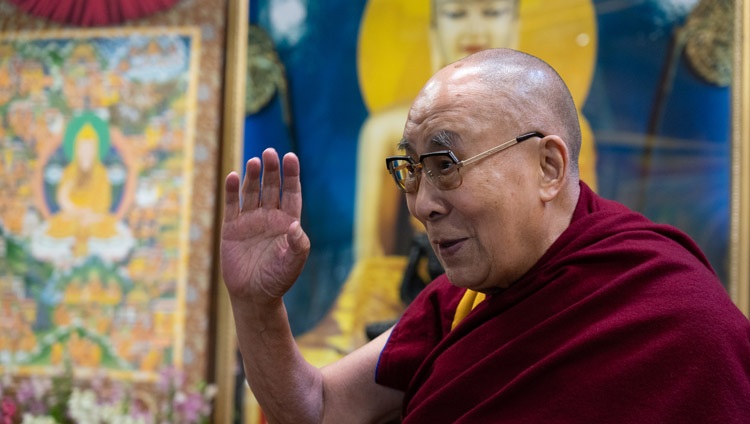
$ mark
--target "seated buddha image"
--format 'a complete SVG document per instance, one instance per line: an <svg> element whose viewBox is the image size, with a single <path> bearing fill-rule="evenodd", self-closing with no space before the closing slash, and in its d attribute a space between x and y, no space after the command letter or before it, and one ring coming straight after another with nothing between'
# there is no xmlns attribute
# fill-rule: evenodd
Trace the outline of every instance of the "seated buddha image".
<svg viewBox="0 0 750 424"><path fill-rule="evenodd" d="M109 128L105 122L93 114L84 114L71 120L61 146L44 168L45 198L49 204L50 215L32 242L33 251L38 258L80 258L96 254L104 259L117 260L125 257L133 246L133 238L130 231L113 213L114 197L113 173L116 180L124 178L109 170L102 161L110 151Z"/></svg>
<svg viewBox="0 0 750 424"><path fill-rule="evenodd" d="M355 204L355 256L358 261L386 255L405 254L409 247L412 234L424 232L421 225L407 214L402 194L392 187L391 177L385 170L381 158L401 154L397 148L402 135L411 100L393 101L378 99L376 91L387 91L367 84L366 79L376 79L372 76L361 75L365 98L371 99L370 114L364 122L359 135L357 166L358 171ZM439 69L473 53L490 48L510 48L534 52L541 57L550 56L534 45L528 34L539 22L526 23L528 28L524 30L523 21L529 17L518 0L429 0L429 26L424 51L429 52L429 69L425 70L425 78ZM594 140L586 126L583 130L585 139L580 158L582 175L590 186L596 187ZM360 72L378 72L371 69L383 52L363 48L360 57ZM363 32L363 37L379 38L388 28L372 23ZM411 92L400 84L398 92Z"/></svg>
<svg viewBox="0 0 750 424"><path fill-rule="evenodd" d="M420 224L408 217L399 192L391 187L392 183L380 160L371 159L400 154L396 148L401 137L411 101L407 99L372 111L361 128L358 144L358 173L356 195L355 255L358 261L385 255L405 254L412 235L423 231ZM489 48L502 47L517 48L519 36L519 9L518 0L430 0L428 42L430 69L425 71L435 72L440 68L475 52ZM412 221L405 225L404 221Z"/></svg>
<svg viewBox="0 0 750 424"><path fill-rule="evenodd" d="M423 225L409 215L404 196L395 186L384 164L384 157L403 154L398 148L411 102L430 75L443 67L478 51L493 48L513 48L541 57L562 71L561 76L570 87L576 104L583 104L592 78L595 53L595 14L591 0L577 0L556 4L515 0L427 0L416 2L402 2L398 0L369 0L360 27L358 50L358 67L360 88L368 113L358 133L353 237L354 263L331 310L314 329L298 338L306 358L317 365L324 365L367 342L373 324L390 323L399 316L406 303L441 270L427 241ZM596 150L592 131L579 110L583 142L579 160L581 177L592 188L596 188Z"/></svg>
<svg viewBox="0 0 750 424"><path fill-rule="evenodd" d="M320 366L336 359L341 352L350 352L366 342L366 326L372 322L391 320L399 315L403 308L400 289L405 273L412 238L425 231L415 219L410 219L401 194L395 187L384 165L384 157L400 154L397 149L412 99L404 97L378 101L379 106L372 108L360 131L358 141L354 241L355 263L330 313L312 330L299 339L306 359ZM405 25L410 28L418 27L417 33L409 35L421 39L419 53L430 57L422 63L426 82L428 74L471 53L493 47L517 47L519 35L519 15L518 0L431 0L417 3L423 9L424 25ZM388 20L374 17L392 16L395 9L409 10L418 6L406 6L396 0L370 0L361 29L359 66L362 89L367 99L372 86L373 97L389 91L389 87L369 83L377 76L364 74L380 63L390 63L390 58L398 49L375 48L392 32L394 24ZM410 92L397 76L394 93ZM416 71L411 68L404 75L404 79L412 78ZM403 45L403 39L393 45ZM424 80L414 84L421 86Z"/></svg>

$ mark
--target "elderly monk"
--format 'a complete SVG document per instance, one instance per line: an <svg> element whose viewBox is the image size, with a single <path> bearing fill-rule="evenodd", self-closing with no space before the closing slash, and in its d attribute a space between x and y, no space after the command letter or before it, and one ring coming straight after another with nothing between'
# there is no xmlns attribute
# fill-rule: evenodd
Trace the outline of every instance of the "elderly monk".
<svg viewBox="0 0 750 424"><path fill-rule="evenodd" d="M242 188L237 173L228 174L221 251L223 276L229 292L248 381L269 420L282 423L367 423L400 419L405 423L741 423L750 418L750 322L735 308L698 246L679 230L654 223L618 204L599 197L579 180L576 161L581 141L576 109L565 85L556 72L537 58L508 49L482 51L441 69L424 87L410 110L400 146L405 154L385 160L412 213L423 225L446 273L425 287L394 328L332 365L317 370L302 358L292 336L282 298L300 274L311 245L299 222L301 207L299 159L288 153L281 162L272 149L248 161Z"/></svg>

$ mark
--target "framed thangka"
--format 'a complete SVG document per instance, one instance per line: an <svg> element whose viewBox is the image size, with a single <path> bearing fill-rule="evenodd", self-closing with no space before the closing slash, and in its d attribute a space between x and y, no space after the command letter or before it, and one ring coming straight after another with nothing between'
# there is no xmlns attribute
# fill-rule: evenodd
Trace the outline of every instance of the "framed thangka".
<svg viewBox="0 0 750 424"><path fill-rule="evenodd" d="M184 359L188 243L200 32L194 28L157 28L153 29L75 30L5 33L0 35L0 260L0 373L22 374L51 372L67 362L78 372L106 370L111 376L150 381L156 379L158 370L170 366L181 367Z"/></svg>

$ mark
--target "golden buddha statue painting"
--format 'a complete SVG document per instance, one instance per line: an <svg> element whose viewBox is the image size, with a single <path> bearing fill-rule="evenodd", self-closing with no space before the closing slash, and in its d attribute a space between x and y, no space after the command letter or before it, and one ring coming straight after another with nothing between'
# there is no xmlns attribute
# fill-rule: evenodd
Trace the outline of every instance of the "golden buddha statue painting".
<svg viewBox="0 0 750 424"><path fill-rule="evenodd" d="M362 125L357 142L357 167L354 228L354 265L331 311L316 327L298 339L305 358L321 367L367 342L366 328L369 323L397 319L413 291L405 282L416 281L416 288L430 280L430 264L421 257L427 250L420 243L424 228L408 214L403 195L394 187L383 160L386 156L402 154L397 150L412 99L433 72L474 52L489 48L515 48L543 58L556 68L571 89L576 104L583 105L593 77L596 47L595 13L592 0L572 0L561 4L532 0L423 0L406 2L399 0L368 0L360 28L357 55L360 89L369 114ZM579 161L582 177L591 187L596 188L596 154L593 132L581 113L583 143ZM415 273L420 281L410 277Z"/></svg>
<svg viewBox="0 0 750 424"><path fill-rule="evenodd" d="M118 220L113 212L114 203L112 176L103 162L111 150L109 126L106 122L93 113L86 112L71 119L68 125L58 152L52 156L63 159L42 164L46 194L44 198L48 204L50 213L48 218L35 233L32 242L32 252L35 257L57 263L64 262L74 264L92 255L96 255L107 261L116 261L126 257L134 244L134 239L128 227Z"/></svg>
<svg viewBox="0 0 750 424"><path fill-rule="evenodd" d="M489 48L514 48L536 55L554 65L569 86L577 104L582 105L586 98L592 80L595 51L595 14L591 0L572 0L564 4L551 6L539 0L431 0L404 4L396 0L370 0L360 33L358 65L361 89L369 114L361 128L358 143L354 249L356 262L375 257L407 254L413 233L423 232L422 225L409 216L401 193L393 189L391 178L380 158L400 154L397 148L412 99L428 77L439 69L472 53ZM596 190L595 145L592 132L585 117L580 113L584 141L581 150L580 163L582 178ZM397 10L404 16L395 20Z"/></svg>

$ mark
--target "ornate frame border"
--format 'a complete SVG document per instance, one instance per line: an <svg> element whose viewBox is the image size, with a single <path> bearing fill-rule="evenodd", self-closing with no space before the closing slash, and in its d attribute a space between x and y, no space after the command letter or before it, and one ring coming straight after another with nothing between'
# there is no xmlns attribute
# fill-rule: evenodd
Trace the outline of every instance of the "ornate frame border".
<svg viewBox="0 0 750 424"><path fill-rule="evenodd" d="M734 72L732 86L732 159L731 178L732 184L730 256L730 281L729 290L733 300L746 316L750 316L750 119L748 115L750 111L750 0L735 0L734 43Z"/></svg>
<svg viewBox="0 0 750 424"><path fill-rule="evenodd" d="M245 105L246 57L249 20L249 1L237 0L229 0L227 7L227 28L226 59L224 76L225 80L223 114L221 162L216 186L218 205L215 218L216 238L214 249L215 264L213 277L215 290L213 298L215 325L213 329L216 348L213 369L218 390L214 408L214 423L232 422L234 416L235 402L237 355L236 333L231 306L223 281L219 264L219 247L224 198L224 178L230 171L242 169Z"/></svg>

